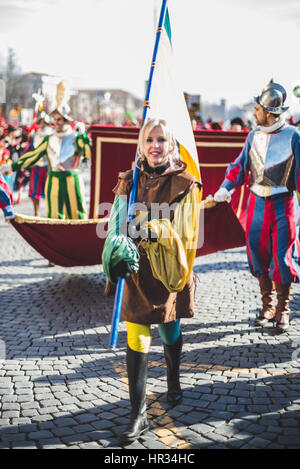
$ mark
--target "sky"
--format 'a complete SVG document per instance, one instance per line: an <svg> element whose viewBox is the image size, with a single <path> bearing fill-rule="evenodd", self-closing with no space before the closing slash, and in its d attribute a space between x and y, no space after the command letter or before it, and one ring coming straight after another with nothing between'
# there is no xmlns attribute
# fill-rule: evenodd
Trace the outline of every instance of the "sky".
<svg viewBox="0 0 300 469"><path fill-rule="evenodd" d="M23 72L40 72L58 76L67 80L71 87L90 88L117 88L129 91L143 99L145 92L145 81L148 77L154 44L155 8L159 11L162 0L0 0L0 63L6 60L8 47L15 49L18 64ZM300 14L300 0L169 0L174 53L177 58L179 87L191 94L200 94L203 101L216 102L226 97L228 105L238 105L252 100L272 78L285 86L288 95L287 102L295 112L300 112L299 100L292 95L292 88L300 83L299 48Z"/></svg>

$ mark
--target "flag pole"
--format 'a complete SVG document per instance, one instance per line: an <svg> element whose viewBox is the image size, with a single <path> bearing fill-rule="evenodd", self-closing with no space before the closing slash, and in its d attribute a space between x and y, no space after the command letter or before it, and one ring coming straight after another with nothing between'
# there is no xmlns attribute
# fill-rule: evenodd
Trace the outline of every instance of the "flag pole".
<svg viewBox="0 0 300 469"><path fill-rule="evenodd" d="M152 60L151 64L149 77L146 95L144 103L142 122L142 126L146 119L149 107L149 101L153 77L159 45L167 7L167 0L162 0L162 4L158 24ZM118 330L121 314L125 282L125 278L119 278L116 291L113 311L109 341L109 348L114 349L116 347L118 336ZM139 176L139 169L137 164L138 152L136 152L132 187L129 198L127 217L127 222L131 222L134 218L135 204L138 184Z"/></svg>

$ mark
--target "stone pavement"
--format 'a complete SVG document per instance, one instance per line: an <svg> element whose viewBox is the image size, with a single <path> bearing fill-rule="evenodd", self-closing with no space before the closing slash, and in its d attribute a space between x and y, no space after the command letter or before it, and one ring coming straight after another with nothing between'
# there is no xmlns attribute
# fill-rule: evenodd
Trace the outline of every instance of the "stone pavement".
<svg viewBox="0 0 300 469"><path fill-rule="evenodd" d="M124 323L120 327L118 349L112 351L107 348L113 299L103 297L104 279L101 266L71 268L53 267L27 244L10 225L4 223L1 213L0 225L0 353L6 351L5 360L0 361L0 448L88 449L119 448L118 437L128 421L129 405L125 363L126 337ZM300 448L300 285L293 285L291 306L293 322L287 334L278 335L271 326L259 329L253 327L253 320L260 305L257 281L249 274L244 249L236 249L207 256L197 259L195 266L199 279L196 296L196 310L194 319L182 321L184 340L181 380L184 392L184 403L172 409L166 404L166 371L162 348L156 325L152 329L152 344L149 359L148 410L152 429L138 441L127 447L131 449L221 449ZM31 202L25 198L18 212L32 214Z"/></svg>

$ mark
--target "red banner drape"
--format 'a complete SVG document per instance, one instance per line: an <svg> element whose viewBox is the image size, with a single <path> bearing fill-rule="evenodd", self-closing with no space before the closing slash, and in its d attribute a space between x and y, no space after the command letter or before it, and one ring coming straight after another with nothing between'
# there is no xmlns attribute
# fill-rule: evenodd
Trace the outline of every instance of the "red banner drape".
<svg viewBox="0 0 300 469"><path fill-rule="evenodd" d="M49 220L49 223L45 223L45 219L40 221L34 217L17 216L11 222L14 227L29 244L40 254L52 263L58 265L65 267L82 266L101 264L101 260L102 252L105 240L97 235L97 221L90 221L68 224L59 220Z"/></svg>
<svg viewBox="0 0 300 469"><path fill-rule="evenodd" d="M114 197L112 190L117 181L119 171L124 171L132 167L136 153L139 128L128 128L104 127L95 125L91 127L91 131L93 143L93 153L91 179L90 217L97 218L99 205L105 201L112 202ZM196 251L198 256L245 245L245 235L244 235L248 189L245 185L234 192L231 204L218 204L215 208L205 209L204 220L204 245ZM198 155L203 185L203 199L216 192L224 178L226 168L239 154L243 146L248 132L196 131L194 133Z"/></svg>
<svg viewBox="0 0 300 469"><path fill-rule="evenodd" d="M139 129L127 127L118 128L112 127L92 126L91 131L93 143L91 178L90 211L90 220L84 221L39 220L34 217L17 217L12 223L15 228L31 246L52 263L66 267L100 264L102 251L105 239L97 235L97 223L105 224L104 218L97 220L99 216L99 204L103 202L112 202L114 197L112 190L116 184L119 171L126 171L132 166L136 152ZM197 257L221 250L225 250L245 245L245 238L244 231L248 190L245 185L234 192L231 204L223 203L211 208L204 209L204 245L197 250ZM247 133L226 132L218 131L197 131L195 135L203 185L203 198L217 190L224 177L227 165L236 158L242 149ZM101 217L108 214L101 213Z"/></svg>

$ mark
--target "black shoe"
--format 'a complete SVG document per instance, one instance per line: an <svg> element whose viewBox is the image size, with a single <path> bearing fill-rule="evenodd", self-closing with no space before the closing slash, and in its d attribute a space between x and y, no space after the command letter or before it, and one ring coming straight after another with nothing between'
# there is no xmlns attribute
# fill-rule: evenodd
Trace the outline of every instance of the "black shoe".
<svg viewBox="0 0 300 469"><path fill-rule="evenodd" d="M133 442L146 432L148 431L149 427L149 423L147 418L146 411L145 412L136 416L131 416L131 418L128 426L124 433L121 436L120 440L122 444L129 444Z"/></svg>
<svg viewBox="0 0 300 469"><path fill-rule="evenodd" d="M168 390L167 397L167 403L171 406L173 407L181 403L183 398L182 391L180 387L178 388L180 389L169 391Z"/></svg>
<svg viewBox="0 0 300 469"><path fill-rule="evenodd" d="M142 353L132 350L128 345L127 350L127 369L128 375L129 393L132 411L130 421L127 428L124 433L120 438L121 444L128 444L139 438L142 434L148 430L149 426L146 413L146 383L147 379L148 357L148 353Z"/></svg>
<svg viewBox="0 0 300 469"><path fill-rule="evenodd" d="M164 344L164 352L166 360L167 366L167 382L168 386L167 399L168 404L172 406L178 405L182 400L183 397L182 392L180 385L179 374L180 361L183 341L181 332L178 339L173 345L168 345Z"/></svg>

